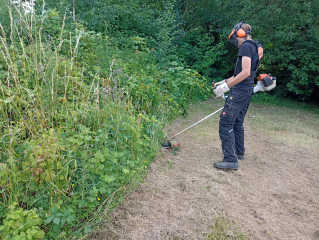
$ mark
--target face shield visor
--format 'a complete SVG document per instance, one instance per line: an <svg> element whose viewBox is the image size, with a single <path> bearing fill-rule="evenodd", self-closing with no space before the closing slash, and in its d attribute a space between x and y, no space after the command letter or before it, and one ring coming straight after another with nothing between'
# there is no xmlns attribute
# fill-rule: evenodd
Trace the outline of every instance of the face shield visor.
<svg viewBox="0 0 319 240"><path fill-rule="evenodd" d="M237 48L239 43L235 35L235 30L234 28L229 36L229 39Z"/></svg>

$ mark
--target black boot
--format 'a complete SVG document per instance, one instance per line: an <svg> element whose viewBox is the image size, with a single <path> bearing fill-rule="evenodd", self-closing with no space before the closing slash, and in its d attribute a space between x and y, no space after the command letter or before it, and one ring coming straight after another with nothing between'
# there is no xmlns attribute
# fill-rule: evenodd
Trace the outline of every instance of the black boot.
<svg viewBox="0 0 319 240"><path fill-rule="evenodd" d="M239 166L237 162L227 162L221 161L223 162L216 162L214 163L214 167L221 169L229 169L236 170L240 167Z"/></svg>

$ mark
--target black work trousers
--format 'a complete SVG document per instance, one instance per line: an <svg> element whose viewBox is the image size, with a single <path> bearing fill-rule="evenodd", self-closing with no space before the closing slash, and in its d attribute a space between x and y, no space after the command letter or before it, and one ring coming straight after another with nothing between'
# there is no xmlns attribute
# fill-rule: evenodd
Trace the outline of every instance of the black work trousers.
<svg viewBox="0 0 319 240"><path fill-rule="evenodd" d="M246 113L253 94L253 89L241 90L236 90L232 89L227 99L223 110L220 116L219 129L219 133L222 144L222 148L224 156L223 161L226 162L238 162L237 154L242 156L245 154L244 139L244 129L243 124Z"/></svg>

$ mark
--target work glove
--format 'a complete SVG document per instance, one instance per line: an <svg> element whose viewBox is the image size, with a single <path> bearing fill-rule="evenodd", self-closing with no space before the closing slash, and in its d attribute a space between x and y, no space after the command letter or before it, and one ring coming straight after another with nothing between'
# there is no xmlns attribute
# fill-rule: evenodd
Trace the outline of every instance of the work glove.
<svg viewBox="0 0 319 240"><path fill-rule="evenodd" d="M217 97L222 97L224 93L229 91L230 89L225 81L223 84L219 85L216 88L215 86L213 91Z"/></svg>
<svg viewBox="0 0 319 240"><path fill-rule="evenodd" d="M214 85L214 87L216 87L225 83L226 81L227 80L223 80L219 82L216 82Z"/></svg>

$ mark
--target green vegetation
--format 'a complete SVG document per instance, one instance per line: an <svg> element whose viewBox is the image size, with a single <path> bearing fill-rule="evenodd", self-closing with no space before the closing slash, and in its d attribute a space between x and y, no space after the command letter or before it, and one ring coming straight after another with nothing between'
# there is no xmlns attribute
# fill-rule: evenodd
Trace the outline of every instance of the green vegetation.
<svg viewBox="0 0 319 240"><path fill-rule="evenodd" d="M87 30L81 23L66 24L62 16L55 10L49 10L40 15L29 14L21 17L19 22L13 21L12 31L8 33L2 31L0 64L1 82L0 119L1 129L0 146L1 169L0 173L1 191L0 219L3 225L0 229L0 236L4 239L40 239L45 234L44 239L52 239L74 236L80 238L92 231L93 226L100 223L104 220L103 212L115 206L129 189L129 185L142 179L150 162L154 159L161 143L165 136L162 130L163 125L186 111L187 105L194 99L208 96L206 80L195 71L176 61L158 61L156 53L147 42L147 39L137 36L128 36L123 43L119 43L116 38ZM12 19L18 16L19 12L12 11Z"/></svg>
<svg viewBox="0 0 319 240"><path fill-rule="evenodd" d="M270 92L258 92L260 93L254 95L252 99L252 103L257 103L265 105L273 105L281 107L287 107L287 108L303 110L310 111L314 113L319 114L319 109L317 105L313 103L309 103L301 101L298 101L294 99L284 98L277 95L271 95Z"/></svg>
<svg viewBox="0 0 319 240"><path fill-rule="evenodd" d="M6 217L3 221L3 225L0 228L1 232L2 230L2 235L5 236L15 235L15 239L42 239L45 235L44 231L39 228L43 220L37 215L35 210L24 210L21 208L15 210L16 203L12 204L14 205L9 206L10 211L8 213Z"/></svg>
<svg viewBox="0 0 319 240"><path fill-rule="evenodd" d="M217 217L216 221L212 227L212 231L207 237L208 240L245 240L249 239L246 235L242 233L241 229L237 226L237 224L234 220L230 220L230 219L224 216L220 216L222 217Z"/></svg>
<svg viewBox="0 0 319 240"><path fill-rule="evenodd" d="M220 80L229 75L235 61L236 53L226 40L226 33L234 23L230 13L236 11L226 4L222 9L217 1L211 1L204 12L205 1L157 1L141 0L75 1L76 22L72 16L73 1L46 1L36 1L35 12L24 13L23 7L6 0L0 0L0 184L0 239L61 239L73 236L78 239L90 233L96 225L102 223L109 210L114 208L134 185L143 178L150 163L156 155L162 141L166 136L162 127L181 114L186 114L189 103L211 96L211 79ZM298 82L294 76L277 81L287 85L292 93L297 93L304 99L312 96L312 90L317 89L318 81L316 71L318 56L304 58L315 61L304 68L305 62L297 56L293 59L283 61L281 74L270 67L285 59L283 50L279 58L273 58L278 49L276 38L263 39L266 29L251 18L251 24L256 26L256 35L270 52L261 71L273 70L277 77L284 76L296 71L304 76L302 82ZM316 18L310 18L315 10L310 3L308 28L299 30L310 34L313 46L318 43L316 28L311 24ZM279 45L293 51L292 41L286 38ZM277 93L281 91L284 97L288 92L279 85ZM296 8L303 3L287 4L290 8ZM298 41L303 42L302 35Z"/></svg>
<svg viewBox="0 0 319 240"><path fill-rule="evenodd" d="M292 145L296 148L314 150L318 149L317 144L318 146L319 119L318 114L308 111L313 109L305 109L299 108L291 102L291 106L283 106L283 103L279 108L278 104L269 104L265 105L257 104L251 104L251 105L247 113L247 121L250 121L255 132L259 132L264 136L270 137L274 141Z"/></svg>
<svg viewBox="0 0 319 240"><path fill-rule="evenodd" d="M179 3L180 14L184 20L183 27L189 31L196 31L205 34L210 33L214 36L216 44L223 44L222 50L228 53L223 55L223 59L211 66L218 70L222 69L229 70L228 74L222 76L229 77L232 73L237 51L228 40L228 36L233 26L240 21L244 21L252 26L252 35L253 39L260 41L264 48L264 58L259 73L270 73L278 79L278 87L272 92L280 97L287 97L289 96L302 101L309 100L318 101L319 77L319 57L317 53L319 44L319 7L316 1L308 0L304 1L294 0L287 1L269 0L252 1L248 0L221 1L215 0L211 1L197 0L180 0Z"/></svg>

